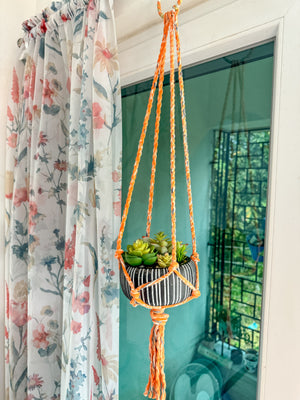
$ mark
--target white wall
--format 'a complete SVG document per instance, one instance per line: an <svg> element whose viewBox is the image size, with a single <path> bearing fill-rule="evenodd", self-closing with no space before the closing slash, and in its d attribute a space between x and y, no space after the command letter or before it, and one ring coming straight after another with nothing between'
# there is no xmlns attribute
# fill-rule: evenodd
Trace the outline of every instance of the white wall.
<svg viewBox="0 0 300 400"><path fill-rule="evenodd" d="M16 43L18 38L22 37L21 23L26 19L35 13L36 5L36 0L0 0L0 13L2 22L0 25L0 46L1 52L0 75L0 233L0 324L0 399L5 399L4 386L4 295L5 291L4 282L4 184L5 162L5 147L7 98L10 85L10 78L12 66L15 60L17 47Z"/></svg>

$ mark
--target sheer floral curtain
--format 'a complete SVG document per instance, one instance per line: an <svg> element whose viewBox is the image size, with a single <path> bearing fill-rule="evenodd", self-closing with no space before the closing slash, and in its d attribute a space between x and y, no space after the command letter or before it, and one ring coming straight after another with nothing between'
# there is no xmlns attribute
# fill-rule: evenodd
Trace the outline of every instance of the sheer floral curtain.
<svg viewBox="0 0 300 400"><path fill-rule="evenodd" d="M71 0L65 4L53 3L52 8L24 23L25 39L20 41L18 60L14 68L8 111L6 193L6 398L10 400L73 399L88 400L97 399L114 400L118 398L118 334L119 304L118 265L114 258L115 241L117 236L121 209L121 119L119 73L112 0Z"/></svg>

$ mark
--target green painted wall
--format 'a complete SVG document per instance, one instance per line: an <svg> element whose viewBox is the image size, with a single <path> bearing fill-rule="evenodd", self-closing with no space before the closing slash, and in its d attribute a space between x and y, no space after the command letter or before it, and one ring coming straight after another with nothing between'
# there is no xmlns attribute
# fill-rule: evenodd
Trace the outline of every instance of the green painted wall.
<svg viewBox="0 0 300 400"><path fill-rule="evenodd" d="M229 73L229 68L185 80L186 102L193 196L197 242L197 249L200 256L200 288L202 296L184 306L169 310L170 317L166 327L166 357L165 368L168 388L169 392L173 382L180 368L192 361L199 339L204 332L207 315L209 291L208 249L210 205L210 183L212 152L212 129L219 127L221 115ZM148 341L151 325L150 312L140 307L133 308L121 293L120 328L120 400L133 400L142 399L149 372ZM268 57L245 65L245 101L247 113L247 124L253 126L268 126L270 122L272 90L273 57ZM169 172L169 87L166 85L163 100L156 185L155 189L152 234L162 230L170 235L170 195ZM141 163L123 241L123 249L133 241L145 234L153 139L154 133L154 115L152 115L149 126ZM149 90L141 93L124 96L122 104L123 110L123 205L126 196L148 99ZM176 114L176 179L177 239L187 243L191 243L189 226L188 209L185 181L181 132L179 101L177 101ZM231 124L231 109L232 97L229 95L229 105L227 111L226 123ZM239 109L236 111L236 119L238 124Z"/></svg>

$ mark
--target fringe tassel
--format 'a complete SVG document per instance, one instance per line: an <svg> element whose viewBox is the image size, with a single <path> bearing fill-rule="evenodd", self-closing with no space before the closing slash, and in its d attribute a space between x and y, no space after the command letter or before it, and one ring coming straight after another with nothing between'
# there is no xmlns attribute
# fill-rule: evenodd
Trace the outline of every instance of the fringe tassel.
<svg viewBox="0 0 300 400"><path fill-rule="evenodd" d="M168 319L169 315L164 313L165 309L152 309L150 312L151 317L153 322L153 326L151 330L149 341L150 371L149 380L145 390L144 395L149 398L159 400L166 400L166 383L164 369L164 361L165 357L164 352L164 340L165 326Z"/></svg>

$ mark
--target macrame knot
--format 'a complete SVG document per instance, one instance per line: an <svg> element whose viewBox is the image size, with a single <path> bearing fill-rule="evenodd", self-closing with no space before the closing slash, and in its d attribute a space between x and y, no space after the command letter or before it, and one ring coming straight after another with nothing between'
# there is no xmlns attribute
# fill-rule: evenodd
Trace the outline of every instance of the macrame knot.
<svg viewBox="0 0 300 400"><path fill-rule="evenodd" d="M138 300L140 296L140 292L138 290L134 289L132 289L130 293L132 297L134 300Z"/></svg>
<svg viewBox="0 0 300 400"><path fill-rule="evenodd" d="M165 313L163 308L158 309L152 309L150 312L151 317L153 322L153 326L151 330L149 342L150 370L149 379L144 395L150 398L158 400L166 400L166 383L164 369L164 361L165 357L164 350L164 338L165 326L168 319L169 315Z"/></svg>
<svg viewBox="0 0 300 400"><path fill-rule="evenodd" d="M201 294L199 289L196 289L192 291L192 296L193 298L197 298L200 297Z"/></svg>
<svg viewBox="0 0 300 400"><path fill-rule="evenodd" d="M139 301L140 295L139 291L135 289L131 289L130 293L132 297L131 302L130 300L130 304L134 307L137 307L139 304L138 299Z"/></svg>
<svg viewBox="0 0 300 400"><path fill-rule="evenodd" d="M164 309L153 309L150 311L150 315L154 324L156 325L160 325L165 326L169 316L168 314L164 313Z"/></svg>
<svg viewBox="0 0 300 400"><path fill-rule="evenodd" d="M170 23L172 27L173 26L176 25L177 21L178 11L174 10L169 10L171 11L166 12L164 16L164 23Z"/></svg>
<svg viewBox="0 0 300 400"><path fill-rule="evenodd" d="M190 258L191 258L194 263L201 261L200 260L198 253L193 253Z"/></svg>
<svg viewBox="0 0 300 400"><path fill-rule="evenodd" d="M173 261L172 261L168 269L168 270L171 274L175 269L177 269L179 264L177 263L179 262Z"/></svg>
<svg viewBox="0 0 300 400"><path fill-rule="evenodd" d="M133 297L130 302L131 306L133 307L137 307L139 305Z"/></svg>
<svg viewBox="0 0 300 400"><path fill-rule="evenodd" d="M124 252L122 249L117 249L119 250L116 250L115 254L115 258L120 259L122 255Z"/></svg>

